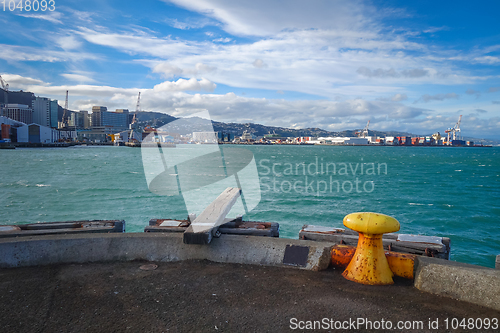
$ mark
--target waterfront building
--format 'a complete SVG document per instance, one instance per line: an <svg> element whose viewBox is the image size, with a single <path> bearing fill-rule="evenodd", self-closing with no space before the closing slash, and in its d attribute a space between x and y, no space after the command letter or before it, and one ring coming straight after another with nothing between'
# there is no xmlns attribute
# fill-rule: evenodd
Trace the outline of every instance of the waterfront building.
<svg viewBox="0 0 500 333"><path fill-rule="evenodd" d="M230 133L221 132L217 132L218 140L221 142L232 142L234 139L234 134Z"/></svg>
<svg viewBox="0 0 500 333"><path fill-rule="evenodd" d="M107 127L114 128L115 131L123 129L124 130L128 128L129 122L129 113L127 109L126 112L109 112L106 107L100 106L93 106L92 109L91 122L92 122L91 126L94 128L99 127Z"/></svg>
<svg viewBox="0 0 500 333"><path fill-rule="evenodd" d="M47 127L52 127L53 121L55 118L56 122L56 128L57 126L57 101L54 109L54 103L49 98L41 97L36 97L32 102L31 107L33 111L33 122L41 125Z"/></svg>
<svg viewBox="0 0 500 333"><path fill-rule="evenodd" d="M97 143L106 142L110 141L111 136L114 132L113 128L97 127L91 127L91 128L79 130L77 132L77 137L78 141L84 142L88 141Z"/></svg>
<svg viewBox="0 0 500 333"><path fill-rule="evenodd" d="M30 123L32 124L22 126L17 128L17 142L43 143L53 143L58 141L60 137L60 131L56 130L49 127L34 123Z"/></svg>
<svg viewBox="0 0 500 333"><path fill-rule="evenodd" d="M9 140L13 142L17 142L17 128L18 128L25 125L24 123L6 117L0 116L0 140Z"/></svg>
<svg viewBox="0 0 500 333"><path fill-rule="evenodd" d="M126 119L127 119L127 127L132 121L133 116L131 115L129 110L127 109L117 109L116 108L115 113L119 113L124 114Z"/></svg>
<svg viewBox="0 0 500 333"><path fill-rule="evenodd" d="M53 128L57 128L58 126L58 116L59 108L58 101L56 100L51 100L50 103L50 127Z"/></svg>
<svg viewBox="0 0 500 333"><path fill-rule="evenodd" d="M218 132L193 132L192 134L193 140L194 142L205 143L216 143L218 142L217 137L218 139Z"/></svg>
<svg viewBox="0 0 500 333"><path fill-rule="evenodd" d="M75 127L79 129L83 129L91 127L90 126L89 116L88 111L81 111L77 112L71 112L70 116L69 125L71 127Z"/></svg>
<svg viewBox="0 0 500 333"><path fill-rule="evenodd" d="M9 118L15 120L28 124L33 122L33 111L28 105L20 104L7 104L5 109L4 112L4 116Z"/></svg>

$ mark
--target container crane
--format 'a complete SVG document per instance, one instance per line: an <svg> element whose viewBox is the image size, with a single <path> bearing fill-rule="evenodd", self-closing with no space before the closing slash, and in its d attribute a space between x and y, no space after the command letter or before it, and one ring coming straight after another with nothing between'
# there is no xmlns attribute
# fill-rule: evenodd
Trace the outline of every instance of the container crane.
<svg viewBox="0 0 500 333"><path fill-rule="evenodd" d="M356 132L354 133L358 135L358 137L366 138L368 135L368 130L370 122L370 120L368 120L367 124L364 129L359 132Z"/></svg>
<svg viewBox="0 0 500 333"><path fill-rule="evenodd" d="M0 74L0 84L2 88L4 91L4 105L5 111L6 111L8 103L8 96L9 84L3 80L3 79ZM2 108L2 112L0 115L2 115L7 114L5 113L7 112L3 113L3 109Z"/></svg>
<svg viewBox="0 0 500 333"><path fill-rule="evenodd" d="M67 120L68 114L68 91L67 89L66 94L64 110L62 118L62 126L63 128L67 128L68 126L68 118Z"/></svg>
<svg viewBox="0 0 500 333"><path fill-rule="evenodd" d="M136 111L135 112L131 123L129 127L130 129L129 138L128 140L129 142L134 140L133 135L134 137L134 130L136 126L137 120L136 116L140 109L140 95L141 93L139 91L138 95L136 107Z"/></svg>
<svg viewBox="0 0 500 333"><path fill-rule="evenodd" d="M460 127L462 115L460 115L458 120L454 127L449 129L445 130L445 133L447 133L447 141L449 146L451 144L450 139L450 135L452 140L456 140L460 138L460 136L456 134L457 132L461 133L461 131Z"/></svg>

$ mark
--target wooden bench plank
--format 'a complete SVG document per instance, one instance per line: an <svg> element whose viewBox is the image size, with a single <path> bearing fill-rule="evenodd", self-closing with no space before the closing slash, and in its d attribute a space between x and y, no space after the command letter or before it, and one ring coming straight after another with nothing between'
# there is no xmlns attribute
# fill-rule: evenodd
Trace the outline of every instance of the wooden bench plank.
<svg viewBox="0 0 500 333"><path fill-rule="evenodd" d="M183 238L183 242L186 244L209 244L213 236L213 232L216 231L219 226L225 222L225 218L240 195L242 191L238 188L227 188L210 204L205 209L190 225L184 233Z"/></svg>
<svg viewBox="0 0 500 333"><path fill-rule="evenodd" d="M449 259L450 247L450 241L448 237L417 236L402 234L390 233L392 234L384 234L382 238L384 249L399 252L422 255L430 255L444 259ZM332 242L340 244L344 244L353 246L357 246L358 238L358 233L348 229L328 227L317 227L309 225L305 225L299 233L299 238L301 239Z"/></svg>

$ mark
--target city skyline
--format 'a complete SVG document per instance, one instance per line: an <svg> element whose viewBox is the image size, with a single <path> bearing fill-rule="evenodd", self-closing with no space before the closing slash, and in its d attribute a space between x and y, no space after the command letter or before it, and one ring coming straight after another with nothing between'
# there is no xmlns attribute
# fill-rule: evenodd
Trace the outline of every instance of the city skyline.
<svg viewBox="0 0 500 333"><path fill-rule="evenodd" d="M442 132L456 123L462 114L462 135L500 140L500 37L495 17L500 5L493 1L481 1L474 7L464 1L454 2L352 1L348 2L312 1L265 2L259 1L233 3L225 0L181 0L125 3L114 1L57 2L53 12L4 11L0 17L6 32L0 39L0 74L10 85L11 90L22 89L64 103L65 91L69 90L69 110L91 110L94 105L104 105L111 109L126 108L133 112L141 91L141 109L166 113L177 117L208 110L213 120L295 128L317 127L330 131L361 128L370 120L370 128L382 131L392 130L416 133Z"/></svg>

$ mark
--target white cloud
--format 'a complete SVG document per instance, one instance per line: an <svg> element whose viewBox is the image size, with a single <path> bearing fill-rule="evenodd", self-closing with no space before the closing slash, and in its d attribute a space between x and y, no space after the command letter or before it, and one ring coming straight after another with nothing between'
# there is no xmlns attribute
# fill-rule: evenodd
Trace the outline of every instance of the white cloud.
<svg viewBox="0 0 500 333"><path fill-rule="evenodd" d="M314 28L318 29L325 28L339 30L355 30L372 24L372 20L375 10L361 1L329 1L313 0L309 1L295 0L289 0L285 3L265 0L256 0L249 2L226 0L163 0L167 2L172 2L179 6L208 16L221 22L225 31L235 35L269 36L283 31L293 29L301 30Z"/></svg>
<svg viewBox="0 0 500 333"><path fill-rule="evenodd" d="M85 52L55 51L48 49L42 49L35 47L21 46L17 46L2 44L0 44L1 51L0 54L0 59L17 62L26 61L56 62L72 61L76 61L88 59L93 60L98 60L100 56Z"/></svg>
<svg viewBox="0 0 500 333"><path fill-rule="evenodd" d="M180 21L176 19L168 19L166 20L167 24L168 24L177 29L185 30L192 29L197 29L202 28L209 25L213 26L218 24L212 20L206 19L208 18L204 18L202 19L191 19L184 21Z"/></svg>
<svg viewBox="0 0 500 333"><path fill-rule="evenodd" d="M268 67L266 63L261 59L257 59L252 63L254 67L259 68L264 68Z"/></svg>
<svg viewBox="0 0 500 333"><path fill-rule="evenodd" d="M81 28L79 34L86 40L95 44L111 47L131 55L142 55L166 60L164 64L159 61L148 61L153 73L161 73L167 78L179 76L200 78L202 76L214 82L234 87L292 91L328 97L354 87L371 86L366 90L360 90L349 98L360 96L369 97L382 90L391 90L394 94L405 85L420 84L453 84L471 83L487 78L470 76L468 72L458 70L452 66L446 57L439 58L426 56L429 51L423 45L407 41L403 37L389 33L380 34L376 31L334 30L324 29L285 31L268 38L249 43L228 44L188 41L167 37L161 38L145 33L110 33ZM201 71L192 69L200 63L217 70ZM415 50L425 55L418 57L410 55ZM257 74L254 69L258 67L267 69ZM265 63L261 58L265 54Z"/></svg>
<svg viewBox="0 0 500 333"><path fill-rule="evenodd" d="M168 78L172 77L185 75L188 76L193 76L197 77L201 75L215 71L218 68L201 63L196 63L194 67L190 68L181 68L168 62L161 62L154 65L152 69L153 73L159 73Z"/></svg>
<svg viewBox="0 0 500 333"><path fill-rule="evenodd" d="M62 15L63 17L62 13L55 11L51 12L47 12L42 14L34 14L36 13L28 14L23 13L19 14L15 14L18 16L22 16L22 17L39 19L49 21L52 23L61 24L63 24L62 20L61 22Z"/></svg>
<svg viewBox="0 0 500 333"><path fill-rule="evenodd" d="M416 103L421 101L426 103L430 101L442 101L446 99L458 99L459 97L460 96L455 93L449 93L445 94L440 94L432 95L426 94L422 96L416 101L414 102Z"/></svg>
<svg viewBox="0 0 500 333"><path fill-rule="evenodd" d="M62 49L67 50L73 50L81 48L82 44L82 42L77 39L74 35L66 35L68 36L63 36L56 39L56 42Z"/></svg>
<svg viewBox="0 0 500 333"><path fill-rule="evenodd" d="M408 98L406 94L398 94L394 95L391 99L393 101L400 101L407 100Z"/></svg>
<svg viewBox="0 0 500 333"><path fill-rule="evenodd" d="M387 78L385 77L396 78L402 77L407 78L420 78L428 75L429 71L425 69L410 69L399 71L394 70L393 68L387 69L377 68L379 69L372 70L362 65L357 71L358 74L368 77L373 78L371 77L376 77Z"/></svg>
<svg viewBox="0 0 500 333"><path fill-rule="evenodd" d="M173 39L169 37L160 38L153 36L144 34L99 32L88 28L81 27L78 34L88 42L98 45L112 47L126 53L134 55L139 54L144 54L164 59L173 58L184 55L200 54L204 43L190 42Z"/></svg>
<svg viewBox="0 0 500 333"><path fill-rule="evenodd" d="M2 74L3 79L9 84L11 90L15 88L20 88L22 89L29 86L30 85L46 85L46 83L41 80L32 78L30 77L25 77L15 74Z"/></svg>
<svg viewBox="0 0 500 333"><path fill-rule="evenodd" d="M443 27L431 27L425 30L422 31L425 33L427 33L432 34L439 31L446 31L450 30L450 28L445 26L441 26Z"/></svg>
<svg viewBox="0 0 500 333"><path fill-rule="evenodd" d="M488 65L500 64L500 57L492 56L484 56L480 57L477 57L473 59L475 62L483 64L490 64Z"/></svg>
<svg viewBox="0 0 500 333"><path fill-rule="evenodd" d="M154 86L153 90L156 92L165 92L188 91L205 91L212 92L217 87L214 83L204 78L198 81L194 78L188 79L190 80L180 79L174 82L170 81L166 81L160 84Z"/></svg>
<svg viewBox="0 0 500 333"><path fill-rule="evenodd" d="M232 41L232 39L227 37L226 38L222 38L214 39L213 42L228 43Z"/></svg>
<svg viewBox="0 0 500 333"><path fill-rule="evenodd" d="M65 73L60 75L67 79L73 81L80 83L91 83L96 81L86 75L71 73Z"/></svg>

